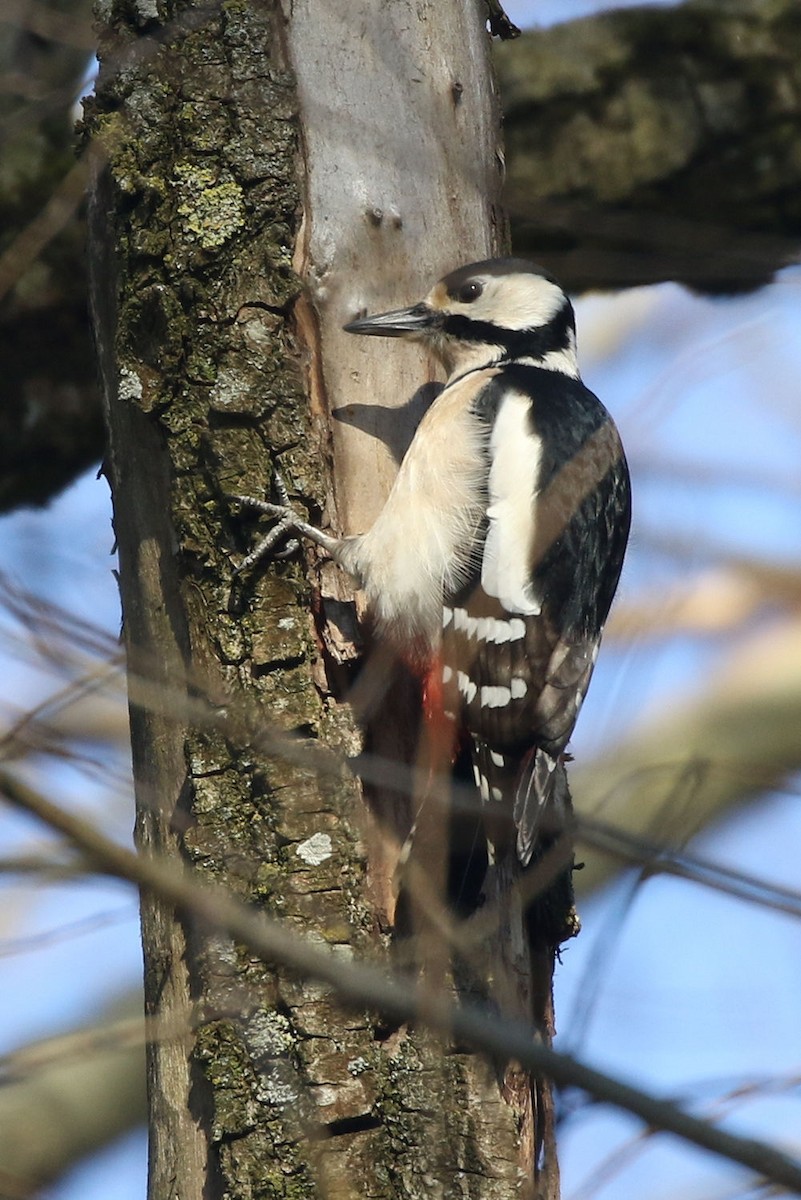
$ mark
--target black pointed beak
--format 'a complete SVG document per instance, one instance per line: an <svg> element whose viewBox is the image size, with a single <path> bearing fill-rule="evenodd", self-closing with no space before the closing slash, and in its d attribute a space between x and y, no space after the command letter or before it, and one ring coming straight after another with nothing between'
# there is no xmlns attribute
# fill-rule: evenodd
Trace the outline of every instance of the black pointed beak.
<svg viewBox="0 0 801 1200"><path fill-rule="evenodd" d="M364 317L344 325L345 331L356 334L393 337L412 336L423 336L439 328L441 323L441 314L422 303L412 307Z"/></svg>

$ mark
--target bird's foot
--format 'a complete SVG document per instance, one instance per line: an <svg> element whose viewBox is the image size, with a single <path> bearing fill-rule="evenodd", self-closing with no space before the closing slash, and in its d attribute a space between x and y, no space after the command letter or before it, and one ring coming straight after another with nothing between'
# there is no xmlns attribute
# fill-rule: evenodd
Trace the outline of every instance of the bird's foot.
<svg viewBox="0 0 801 1200"><path fill-rule="evenodd" d="M234 570L236 575L241 574L250 570L267 557L283 561L297 552L300 547L299 535L315 542L331 553L337 546L337 541L303 520L290 505L288 492L282 476L276 468L273 477L273 489L278 503L263 500L240 494L235 495L231 498L244 506L272 518L276 523ZM274 548L285 542L279 551Z"/></svg>

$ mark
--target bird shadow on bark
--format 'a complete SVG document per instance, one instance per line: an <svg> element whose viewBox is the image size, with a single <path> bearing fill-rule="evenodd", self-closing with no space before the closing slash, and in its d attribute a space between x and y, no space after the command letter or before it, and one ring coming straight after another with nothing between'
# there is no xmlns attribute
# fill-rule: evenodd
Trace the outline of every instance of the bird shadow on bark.
<svg viewBox="0 0 801 1200"><path fill-rule="evenodd" d="M333 412L334 419L358 429L377 439L387 446L395 462L399 464L405 455L421 419L443 389L443 384L436 382L423 383L403 405L389 408L385 405L356 403L343 406Z"/></svg>

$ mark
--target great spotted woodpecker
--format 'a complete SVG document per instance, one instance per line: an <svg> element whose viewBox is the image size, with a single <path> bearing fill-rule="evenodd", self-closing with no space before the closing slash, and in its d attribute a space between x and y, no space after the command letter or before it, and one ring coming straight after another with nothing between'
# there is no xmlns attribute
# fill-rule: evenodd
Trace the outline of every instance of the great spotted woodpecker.
<svg viewBox="0 0 801 1200"><path fill-rule="evenodd" d="M592 674L603 627L620 575L630 524L630 479L618 432L607 410L578 377L573 307L553 277L524 259L504 258L467 265L442 278L421 304L352 321L345 329L356 334L412 338L430 345L449 373L445 386L421 420L381 513L368 533L337 539L302 522L289 507L244 500L279 520L266 540L246 561L250 563L291 532L313 539L361 583L372 610L377 633L423 676L426 716L450 729L453 745L467 741L485 814L491 858L514 849L523 867L536 851L543 814L566 803L564 753Z"/></svg>

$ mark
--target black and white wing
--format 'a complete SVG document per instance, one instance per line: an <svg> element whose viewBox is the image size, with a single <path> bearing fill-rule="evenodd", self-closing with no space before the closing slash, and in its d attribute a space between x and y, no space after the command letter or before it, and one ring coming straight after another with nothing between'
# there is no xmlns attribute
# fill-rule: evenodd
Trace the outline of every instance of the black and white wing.
<svg viewBox="0 0 801 1200"><path fill-rule="evenodd" d="M549 806L558 807L567 794L562 757L590 681L603 628L620 573L630 522L629 477L617 430L601 403L576 379L538 368L514 365L495 378L477 398L477 411L487 424L487 519L480 570L446 602L443 617L443 677L447 706L455 712L470 740L477 786L487 807L485 814L491 841L501 853L514 834L518 857L524 865L531 859Z"/></svg>

